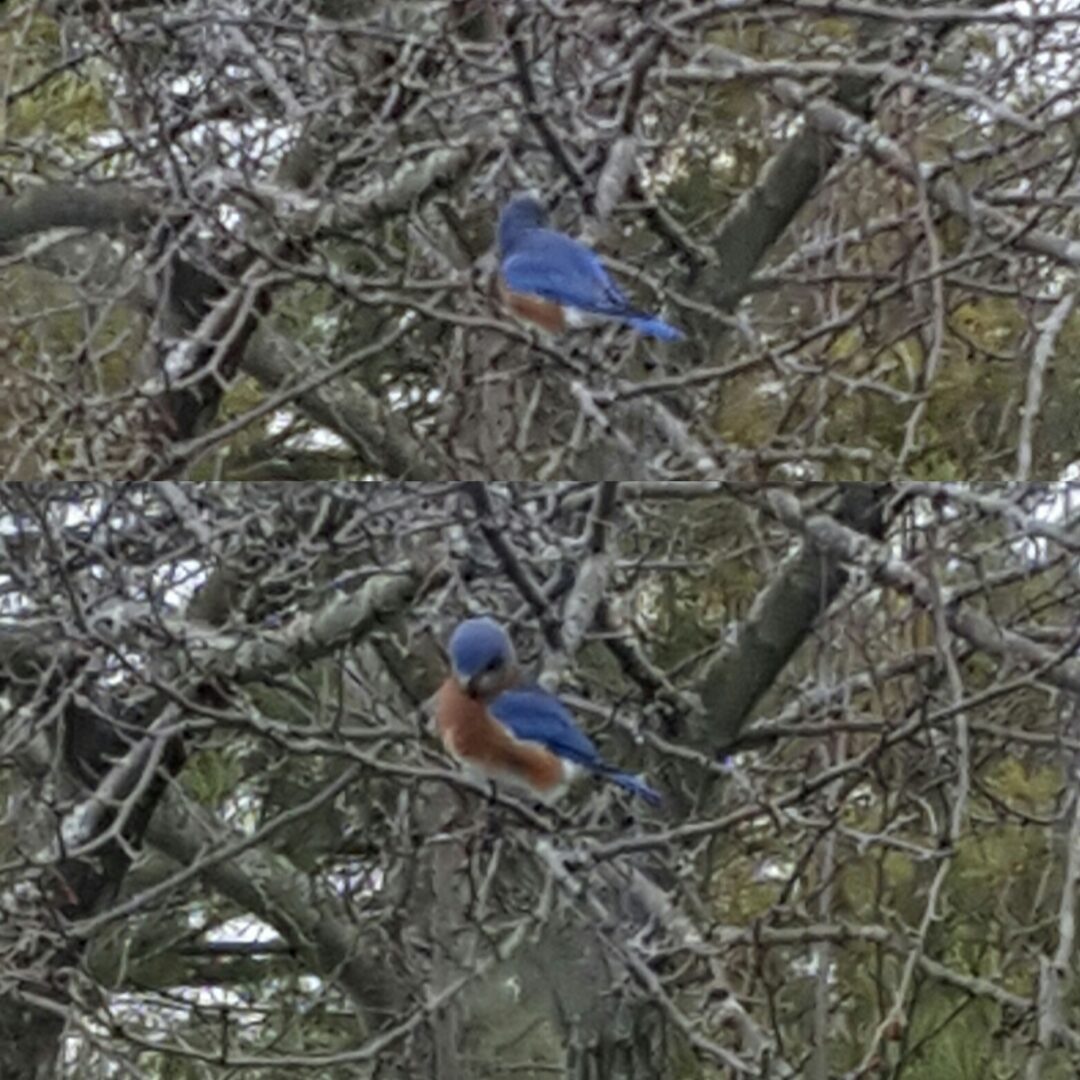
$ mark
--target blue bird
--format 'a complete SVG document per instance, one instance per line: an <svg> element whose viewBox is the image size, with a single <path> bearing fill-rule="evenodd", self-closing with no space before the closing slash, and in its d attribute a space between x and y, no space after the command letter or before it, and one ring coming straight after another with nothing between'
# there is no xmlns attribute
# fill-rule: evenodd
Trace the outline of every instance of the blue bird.
<svg viewBox="0 0 1080 1080"><path fill-rule="evenodd" d="M658 806L662 797L641 779L604 762L592 741L576 727L568 709L558 698L537 686L519 687L513 644L504 628L489 616L466 620L457 627L448 643L452 671L437 695L436 718L441 738L448 751L471 771L489 779L509 783L546 802L559 797L581 771L593 773Z"/></svg>
<svg viewBox="0 0 1080 1080"><path fill-rule="evenodd" d="M660 318L636 309L610 277L599 256L585 245L549 227L549 215L541 203L531 196L519 196L510 201L501 214L498 231L500 262L500 289L511 311L553 333L599 318L623 322L643 335L671 341L683 339L684 334Z"/></svg>

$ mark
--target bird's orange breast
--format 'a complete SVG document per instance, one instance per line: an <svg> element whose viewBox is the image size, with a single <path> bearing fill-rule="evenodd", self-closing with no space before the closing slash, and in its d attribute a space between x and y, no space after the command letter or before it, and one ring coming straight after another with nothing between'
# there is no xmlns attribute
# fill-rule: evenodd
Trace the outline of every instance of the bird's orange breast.
<svg viewBox="0 0 1080 1080"><path fill-rule="evenodd" d="M508 288L500 277L499 288L501 297L511 311L520 318L530 321L552 333L560 333L566 330L567 323L564 310L561 305L532 294L515 293Z"/></svg>
<svg viewBox="0 0 1080 1080"><path fill-rule="evenodd" d="M559 786L564 780L564 772L560 758L540 745L519 741L500 723L491 716L483 702L466 694L452 677L444 682L438 693L436 701L436 721L443 743L454 756L496 777L515 777L536 791L546 792Z"/></svg>

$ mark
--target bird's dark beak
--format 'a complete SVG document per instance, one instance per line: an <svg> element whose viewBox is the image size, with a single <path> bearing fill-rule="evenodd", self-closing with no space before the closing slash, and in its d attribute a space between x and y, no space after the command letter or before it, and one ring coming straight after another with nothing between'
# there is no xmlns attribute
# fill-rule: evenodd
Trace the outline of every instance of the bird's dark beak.
<svg viewBox="0 0 1080 1080"><path fill-rule="evenodd" d="M468 696L474 698L478 696L477 680L479 676L474 676L470 678L456 673L455 677L460 689Z"/></svg>

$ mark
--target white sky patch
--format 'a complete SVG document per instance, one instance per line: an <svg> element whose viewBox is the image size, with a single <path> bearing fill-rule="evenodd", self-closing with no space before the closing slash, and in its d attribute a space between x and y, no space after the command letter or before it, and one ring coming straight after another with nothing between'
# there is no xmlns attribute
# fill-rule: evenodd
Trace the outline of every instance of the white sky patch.
<svg viewBox="0 0 1080 1080"><path fill-rule="evenodd" d="M880 797L880 794L871 783L866 783L857 785L851 791L846 801L848 804L870 808L876 805Z"/></svg>
<svg viewBox="0 0 1080 1080"><path fill-rule="evenodd" d="M170 608L177 610L184 608L201 586L206 582L207 572L204 564L196 560L181 560L162 567L151 575L151 583L155 591L162 590L165 601Z"/></svg>
<svg viewBox="0 0 1080 1080"><path fill-rule="evenodd" d="M340 314L335 310L328 312L317 314L310 320L309 329L326 340L330 340L340 332L341 322Z"/></svg>
<svg viewBox="0 0 1080 1080"><path fill-rule="evenodd" d="M177 1027L191 1022L193 1009L228 1008L230 1026L236 1035L246 1029L254 1036L268 1019L264 1000L253 1005L249 994L218 985L191 985L170 986L169 999L157 998L150 1000L143 994L114 993L109 998L110 1010L117 1018L137 1026L146 1039L166 1045L174 1038ZM205 935L207 941L215 943L277 945L284 939L270 926L249 914L230 919L208 930ZM303 992L314 994L323 988L322 979L304 978L300 982Z"/></svg>
<svg viewBox="0 0 1080 1080"><path fill-rule="evenodd" d="M290 448L301 450L348 450L348 443L339 434L323 427L296 432L285 441ZM281 409L273 413L267 425L267 434L272 437L280 435L294 425L298 419L297 414L287 409Z"/></svg>
<svg viewBox="0 0 1080 1080"><path fill-rule="evenodd" d="M764 379L756 385L754 389L756 393L764 397L774 396L783 399L787 398L789 389L788 385L784 380L778 379Z"/></svg>
<svg viewBox="0 0 1080 1080"><path fill-rule="evenodd" d="M267 425L267 433L272 436L279 435L289 428L296 421L296 414L289 410L282 409L273 413Z"/></svg>
<svg viewBox="0 0 1080 1080"><path fill-rule="evenodd" d="M17 616L28 609L24 596L15 591L12 578L7 575L0 574L0 615ZM0 628L5 624L0 621Z"/></svg>
<svg viewBox="0 0 1080 1080"><path fill-rule="evenodd" d="M230 826L250 836L258 829L261 806L261 800L253 794L247 793L241 793L223 804L220 812L225 822Z"/></svg>
<svg viewBox="0 0 1080 1080"><path fill-rule="evenodd" d="M251 915L235 917L207 930L205 936L207 941L222 943L263 944L279 944L284 940L272 926Z"/></svg>
<svg viewBox="0 0 1080 1080"><path fill-rule="evenodd" d="M391 408L400 409L413 405L424 404L437 404L442 398L442 392L438 387L425 391L418 387L411 387L404 389L397 387L390 387L387 391L387 399Z"/></svg>
<svg viewBox="0 0 1080 1080"><path fill-rule="evenodd" d="M373 896L383 888L384 876L382 869L378 867L371 867L358 860L352 860L329 871L325 877L328 882L339 894L352 897L361 896Z"/></svg>
<svg viewBox="0 0 1080 1080"><path fill-rule="evenodd" d="M789 462L781 462L776 465L776 474L780 479L790 482L807 482L821 479L820 472L812 462L803 462L791 461Z"/></svg>
<svg viewBox="0 0 1080 1080"><path fill-rule="evenodd" d="M954 521L973 510L979 496L1005 507L1012 503L1016 511L1000 515L1004 528L1015 534L1011 541L1013 550L1035 568L1047 559L1052 541L1048 537L1032 536L1025 534L1025 522L1050 524L1065 527L1076 521L1080 497L1080 463L1074 463L1065 470L1061 481L1047 483L1043 496L1033 504L1021 505L1017 498L1035 485L1019 485L1006 483L973 485L951 482L942 485L942 493L946 500L934 506L925 497L912 502L913 529L918 530L931 526L936 520ZM910 538L904 531L899 531L889 540L890 553L897 559L904 559ZM964 559L949 559L948 568L966 573L970 568ZM972 502L968 504L963 497L963 492L971 490ZM957 497L950 500L950 492L955 492ZM989 504L987 512L994 513Z"/></svg>
<svg viewBox="0 0 1080 1080"><path fill-rule="evenodd" d="M774 858L765 858L755 868L752 876L755 883L778 882L788 881L794 869L794 864L790 861L784 861Z"/></svg>
<svg viewBox="0 0 1080 1080"><path fill-rule="evenodd" d="M820 972L824 956L828 954L828 950L819 946L815 946L808 955L801 957L793 957L790 962L792 971L795 975L813 978ZM826 973L826 982L832 986L837 980L835 964L829 964Z"/></svg>
<svg viewBox="0 0 1080 1080"><path fill-rule="evenodd" d="M98 517L103 505L100 499L74 500L52 503L49 508L50 527L58 533L68 528L84 525ZM26 598L13 591L13 579L10 575L0 574L0 614L17 615L27 610ZM6 514L0 517L0 536L17 537L25 533L32 535L39 535L42 529L37 521L20 520L14 515Z"/></svg>
<svg viewBox="0 0 1080 1080"><path fill-rule="evenodd" d="M260 1026L266 1022L265 1008L252 1007L249 995L216 985L180 985L169 988L170 1000L157 999L149 1003L144 995L115 994L110 997L110 1011L120 1020L136 1025L147 1040L167 1045L173 1041L177 1028L191 1022L193 1008L228 1008L230 1024L239 1028Z"/></svg>
<svg viewBox="0 0 1080 1080"><path fill-rule="evenodd" d="M1037 503L1030 515L1033 521L1059 525L1066 529L1076 527L1080 496L1080 468L1075 464L1065 469L1064 481L1050 485L1046 496ZM1035 567L1047 561L1056 547L1049 538L1025 536L1021 535L1013 545L1020 555ZM1022 530L1022 524L1016 527Z"/></svg>

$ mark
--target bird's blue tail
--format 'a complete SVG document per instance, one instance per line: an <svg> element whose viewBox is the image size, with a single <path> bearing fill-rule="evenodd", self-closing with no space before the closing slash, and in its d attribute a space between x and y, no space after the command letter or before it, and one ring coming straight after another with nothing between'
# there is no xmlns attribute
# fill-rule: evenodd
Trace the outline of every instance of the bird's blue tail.
<svg viewBox="0 0 1080 1080"><path fill-rule="evenodd" d="M683 340L685 336L682 331L655 316L635 315L627 318L627 322L641 334L669 341Z"/></svg>
<svg viewBox="0 0 1080 1080"><path fill-rule="evenodd" d="M663 801L660 794L649 786L638 776L623 772L611 770L606 775L609 780L628 791L642 798L653 806L659 806Z"/></svg>

